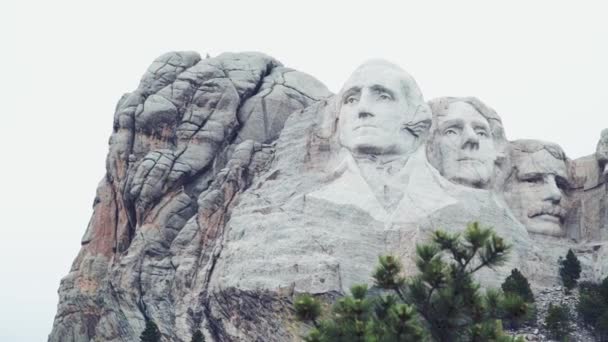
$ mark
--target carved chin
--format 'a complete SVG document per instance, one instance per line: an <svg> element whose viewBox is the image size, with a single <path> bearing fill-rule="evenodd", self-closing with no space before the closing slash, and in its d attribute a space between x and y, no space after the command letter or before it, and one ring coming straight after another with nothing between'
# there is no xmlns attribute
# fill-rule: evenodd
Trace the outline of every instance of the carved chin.
<svg viewBox="0 0 608 342"><path fill-rule="evenodd" d="M444 176L454 183L456 183L476 188L485 188L489 184L490 180L490 175L486 167L481 163L474 164L462 165L454 172L449 172L452 173Z"/></svg>
<svg viewBox="0 0 608 342"><path fill-rule="evenodd" d="M484 188L488 186L489 180L488 178L483 178L478 175L459 175L448 179L451 181L455 183L475 188Z"/></svg>
<svg viewBox="0 0 608 342"><path fill-rule="evenodd" d="M388 143L386 138L375 136L364 136L360 137L356 137L346 144L342 143L342 145L352 151L362 154L372 154L376 155L387 154L401 154L406 155L410 153L418 144L417 140L413 141L411 146L406 146L392 143Z"/></svg>
<svg viewBox="0 0 608 342"><path fill-rule="evenodd" d="M540 215L542 216L537 216L528 220L526 227L529 233L551 236L558 237L562 237L565 235L565 231L562 229L559 218L553 217L555 216L545 217L550 215Z"/></svg>

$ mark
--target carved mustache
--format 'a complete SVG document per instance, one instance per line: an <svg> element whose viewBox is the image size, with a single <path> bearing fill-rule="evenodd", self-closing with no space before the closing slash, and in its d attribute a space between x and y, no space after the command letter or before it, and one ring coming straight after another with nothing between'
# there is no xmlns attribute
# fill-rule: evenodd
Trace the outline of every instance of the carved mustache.
<svg viewBox="0 0 608 342"><path fill-rule="evenodd" d="M537 216L544 215L551 215L557 217L561 220L563 220L566 214L566 210L561 207L561 206L549 204L545 204L539 207L531 209L528 214L528 218L533 218Z"/></svg>

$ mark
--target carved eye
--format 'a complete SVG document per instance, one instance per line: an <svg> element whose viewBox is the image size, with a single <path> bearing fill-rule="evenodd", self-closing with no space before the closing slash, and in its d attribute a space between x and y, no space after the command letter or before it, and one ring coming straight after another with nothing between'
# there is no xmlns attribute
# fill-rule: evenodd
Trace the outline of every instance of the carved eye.
<svg viewBox="0 0 608 342"><path fill-rule="evenodd" d="M350 96L346 98L344 102L346 104L352 104L357 102L359 100L354 96Z"/></svg>
<svg viewBox="0 0 608 342"><path fill-rule="evenodd" d="M476 132L478 136L486 138L484 137L488 137L488 136L487 132L483 131L484 130L480 130Z"/></svg>
<svg viewBox="0 0 608 342"><path fill-rule="evenodd" d="M379 97L380 100L392 100L392 97L388 94L384 93L380 93L378 97Z"/></svg>
<svg viewBox="0 0 608 342"><path fill-rule="evenodd" d="M455 129L451 128L444 130L444 135L456 135L457 133L457 131Z"/></svg>
<svg viewBox="0 0 608 342"><path fill-rule="evenodd" d="M567 180L562 178L563 177L556 177L556 184L559 189L563 191L565 191L569 189L569 185Z"/></svg>
<svg viewBox="0 0 608 342"><path fill-rule="evenodd" d="M529 183L538 184L536 183L541 183L544 181L542 176L531 176L533 177L524 178L523 181Z"/></svg>

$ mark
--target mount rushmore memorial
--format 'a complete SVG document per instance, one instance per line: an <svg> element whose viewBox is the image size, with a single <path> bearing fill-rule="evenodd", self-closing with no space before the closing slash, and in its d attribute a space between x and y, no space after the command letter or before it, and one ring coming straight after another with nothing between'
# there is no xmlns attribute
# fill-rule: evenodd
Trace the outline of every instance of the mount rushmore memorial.
<svg viewBox="0 0 608 342"><path fill-rule="evenodd" d="M426 241L434 229L460 231L472 220L490 226L514 247L505 266L478 274L480 283L496 287L515 266L538 288L559 283L557 259L572 248L583 265L583 279L598 280L608 275L608 129L598 133L597 151L572 161L557 144L538 140L507 141L508 127L503 127L500 114L476 97L444 97L427 101L413 77L392 63L371 59L356 69L337 95L311 76L283 66L279 61L260 53L227 53L203 59L195 52L171 52L160 57L148 68L136 90L121 97L116 107L104 178L100 181L93 205L94 211L82 240L81 250L59 288L59 304L49 341L137 341L147 319L155 321L167 341L189 341L193 331L200 329L209 341L287 341L301 335L292 310L294 294L308 293L335 297L345 293L353 283L371 283L370 275L380 255L393 254L402 260L406 273L414 272L415 245Z"/></svg>

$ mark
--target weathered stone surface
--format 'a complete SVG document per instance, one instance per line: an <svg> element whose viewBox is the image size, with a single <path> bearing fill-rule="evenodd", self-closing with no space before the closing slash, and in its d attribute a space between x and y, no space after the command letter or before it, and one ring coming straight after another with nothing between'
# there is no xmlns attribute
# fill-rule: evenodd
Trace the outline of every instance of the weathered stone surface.
<svg viewBox="0 0 608 342"><path fill-rule="evenodd" d="M228 53L204 59L192 51L161 55L147 71L137 89L119 99L107 161L107 174L98 186L93 215L82 240L82 247L69 273L60 283L58 312L48 341L135 341L149 318L156 322L165 341L189 341L194 330L201 329L209 341L296 341L303 331L292 317L292 296L303 291L333 299L356 283L371 283L370 275L379 255L390 253L401 257L407 274L415 272L413 257L416 243L425 242L434 228L459 231L473 220L491 226L515 247L506 266L478 274L484 285L498 286L513 267L520 268L536 288L558 284L557 259L572 248L583 262L583 278L596 280L608 274L608 219L605 168L605 132L594 155L570 161L556 145L537 141L507 142L499 115L475 98L440 98L427 104L413 78L394 64L379 60L369 61L357 69L337 95L332 95L323 84L308 75L282 66L277 60L259 53ZM551 220L534 220L546 214Z"/></svg>
<svg viewBox="0 0 608 342"><path fill-rule="evenodd" d="M211 307L212 299L206 292L207 283L220 250L224 226L239 194L247 188L251 178L270 156L268 148L259 143L274 140L292 110L306 107L330 95L329 91L311 76L282 67L278 61L259 53L223 54L214 58L201 59L197 53L179 52L162 55L149 68L135 91L122 97L117 106L107 162L107 174L100 184L94 206L94 214L82 240L83 246L69 274L60 285L60 303L50 341L112 341L137 340L146 318L154 319L168 341L189 340L191 333L198 325L213 319L204 312ZM249 123L263 117L263 128Z"/></svg>
<svg viewBox="0 0 608 342"><path fill-rule="evenodd" d="M431 137L427 145L427 153L430 161L440 172L444 177L458 184L478 188L489 188L492 184L496 184L497 177L506 154L507 142L503 129L501 120L495 111L476 98L455 98L448 97L431 100L430 105L433 112L433 126L431 130Z"/></svg>
<svg viewBox="0 0 608 342"><path fill-rule="evenodd" d="M505 184L505 196L509 206L519 221L523 223L531 233L560 237L566 235L563 225L566 218L567 210L565 204L568 200L567 193L570 189L568 170L569 162L560 147L555 144L532 140L519 140L512 143L510 147L510 158L512 167Z"/></svg>

